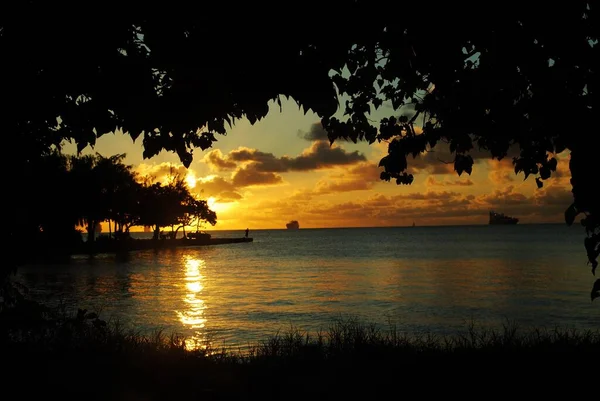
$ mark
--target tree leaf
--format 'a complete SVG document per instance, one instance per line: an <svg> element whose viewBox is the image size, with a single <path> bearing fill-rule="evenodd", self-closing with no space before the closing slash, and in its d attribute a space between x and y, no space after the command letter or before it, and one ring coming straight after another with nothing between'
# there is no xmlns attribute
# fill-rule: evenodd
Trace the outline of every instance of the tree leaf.
<svg viewBox="0 0 600 401"><path fill-rule="evenodd" d="M543 187L543 183L538 176L537 178L536 176L535 181L538 189Z"/></svg>
<svg viewBox="0 0 600 401"><path fill-rule="evenodd" d="M597 279L594 284L591 293L591 301L593 301L597 298L600 297L600 279Z"/></svg>
<svg viewBox="0 0 600 401"><path fill-rule="evenodd" d="M571 226L573 223L578 213L576 209L575 205L574 203L569 206L565 212L565 220L567 224L567 225Z"/></svg>

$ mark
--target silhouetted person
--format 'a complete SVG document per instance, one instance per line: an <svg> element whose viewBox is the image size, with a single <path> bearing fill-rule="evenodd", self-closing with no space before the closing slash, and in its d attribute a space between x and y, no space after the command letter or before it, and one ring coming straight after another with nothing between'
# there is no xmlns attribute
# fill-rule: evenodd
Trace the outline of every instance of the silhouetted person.
<svg viewBox="0 0 600 401"><path fill-rule="evenodd" d="M248 227L245 231L245 237L247 238L249 234L249 230Z"/></svg>

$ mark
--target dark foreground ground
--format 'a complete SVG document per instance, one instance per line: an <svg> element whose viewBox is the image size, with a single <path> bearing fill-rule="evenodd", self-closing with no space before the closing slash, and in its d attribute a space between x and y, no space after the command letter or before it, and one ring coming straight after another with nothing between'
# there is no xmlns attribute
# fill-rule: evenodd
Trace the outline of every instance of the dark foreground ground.
<svg viewBox="0 0 600 401"><path fill-rule="evenodd" d="M600 332L581 332L554 330L521 332L508 325L501 333L466 329L464 335L450 339L401 335L393 330L385 332L354 322L337 322L320 337L308 337L292 329L287 335L270 338L244 355L213 351L186 351L181 338L160 336L145 337L107 326L93 315L80 313L79 317L9 332L4 331L0 351L3 368L0 377L2 399L101 400L255 400L320 399L364 400L377 399L422 399L456 397L463 399L537 399L544 397L571 399L578 397L597 399L600 380Z"/></svg>

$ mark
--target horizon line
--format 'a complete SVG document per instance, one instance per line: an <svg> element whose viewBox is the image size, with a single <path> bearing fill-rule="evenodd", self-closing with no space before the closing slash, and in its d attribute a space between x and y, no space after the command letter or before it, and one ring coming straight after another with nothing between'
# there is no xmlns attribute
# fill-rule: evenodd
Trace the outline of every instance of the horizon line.
<svg viewBox="0 0 600 401"><path fill-rule="evenodd" d="M328 227L302 227L297 230L334 229L360 229L383 228L421 228L426 227L431 228L456 227L490 226L491 224L484 223L480 224L455 224L433 225L420 225L413 226L409 225L395 226L350 226ZM564 222L539 222L537 223L521 223L514 225L509 225L512 226L548 225L562 225L569 226ZM242 231L247 228L223 229L212 228L201 230L204 231ZM290 231L297 231L295 230L289 230L286 228L256 228L252 229L249 227L251 231L277 230Z"/></svg>

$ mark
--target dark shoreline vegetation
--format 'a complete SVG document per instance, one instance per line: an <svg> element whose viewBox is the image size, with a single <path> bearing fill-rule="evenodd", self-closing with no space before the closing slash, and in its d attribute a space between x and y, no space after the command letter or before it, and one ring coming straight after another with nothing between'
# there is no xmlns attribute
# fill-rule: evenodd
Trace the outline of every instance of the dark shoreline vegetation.
<svg viewBox="0 0 600 401"><path fill-rule="evenodd" d="M99 154L80 156L65 155L57 150L41 156L35 162L34 170L39 172L43 193L59 193L60 197L50 197L41 202L33 195L24 201L29 212L17 229L18 237L36 245L37 252L25 254L26 260L19 263L64 260L74 254L90 254L170 247L185 245L207 245L247 241L224 239L212 239L199 229L207 223L213 226L217 223L217 214L210 209L207 200L201 199L198 193L193 192L181 175L172 169L166 175L163 183L153 176L141 176L134 171L132 166L123 164L125 153L106 157ZM152 240L136 240L131 237L130 229L135 226L144 226L152 231ZM107 232L97 235L102 223L108 228ZM82 230L86 231L86 240L83 239ZM186 234L186 228L196 230ZM186 241L176 240L182 236Z"/></svg>
<svg viewBox="0 0 600 401"><path fill-rule="evenodd" d="M507 321L500 330L480 328L472 323L456 336L414 335L402 332L393 326L386 330L352 319L334 321L326 331L312 335L295 328L273 335L243 351L212 348L207 344L195 350L189 350L183 337L158 331L151 335L143 335L116 323L107 323L94 314L81 309L75 315L57 314L38 304L28 302L29 313L15 313L2 319L0 350L4 364L15 368L3 374L6 383L23 383L22 395L26 398L37 396L55 396L65 399L161 400L166 399L299 399L303 398L340 399L382 398L386 394L399 397L404 394L483 394L487 393L513 395L532 390L537 395L567 391L571 396L581 390L576 383L590 383L597 374L586 367L600 356L600 331L578 331L574 329L521 329Z"/></svg>

